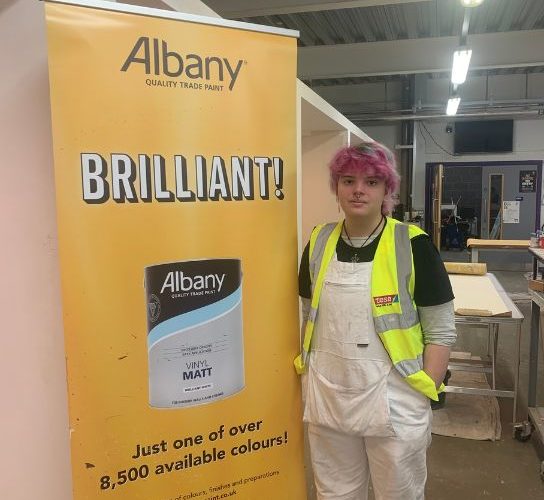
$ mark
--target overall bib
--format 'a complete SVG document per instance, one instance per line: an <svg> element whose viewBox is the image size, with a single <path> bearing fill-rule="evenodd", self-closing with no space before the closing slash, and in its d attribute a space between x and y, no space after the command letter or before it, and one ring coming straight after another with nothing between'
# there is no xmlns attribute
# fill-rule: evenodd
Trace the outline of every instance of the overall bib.
<svg viewBox="0 0 544 500"><path fill-rule="evenodd" d="M319 499L363 500L367 498L369 476L372 476L376 500L422 500L426 476L425 453L430 441L430 406L428 398L411 388L396 371L375 330L372 316L370 290L372 262L361 263L341 262L334 256L326 273L310 355L309 367L304 386L305 398L304 419L308 424L312 461Z"/></svg>

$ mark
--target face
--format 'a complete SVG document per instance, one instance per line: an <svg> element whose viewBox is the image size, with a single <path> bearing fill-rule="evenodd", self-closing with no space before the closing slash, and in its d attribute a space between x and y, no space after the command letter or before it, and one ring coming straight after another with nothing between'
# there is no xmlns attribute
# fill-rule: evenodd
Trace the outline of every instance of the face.
<svg viewBox="0 0 544 500"><path fill-rule="evenodd" d="M338 200L341 207L347 217L365 217L378 218L381 214L381 208L386 192L385 181L367 173L358 172L341 176L338 181L337 192Z"/></svg>

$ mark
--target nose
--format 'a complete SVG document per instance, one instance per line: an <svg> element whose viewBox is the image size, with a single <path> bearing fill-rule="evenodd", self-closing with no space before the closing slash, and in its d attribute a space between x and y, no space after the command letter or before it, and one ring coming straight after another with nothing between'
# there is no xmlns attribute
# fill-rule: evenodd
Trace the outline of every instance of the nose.
<svg viewBox="0 0 544 500"><path fill-rule="evenodd" d="M356 182L354 185L354 195L357 199L358 198L364 194L364 183L362 182Z"/></svg>

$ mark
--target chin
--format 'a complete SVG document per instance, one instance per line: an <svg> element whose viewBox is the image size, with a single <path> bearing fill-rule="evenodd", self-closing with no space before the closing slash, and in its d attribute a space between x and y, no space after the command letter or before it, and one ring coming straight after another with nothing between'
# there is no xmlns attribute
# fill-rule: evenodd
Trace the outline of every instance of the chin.
<svg viewBox="0 0 544 500"><path fill-rule="evenodd" d="M367 217L375 215L375 214L372 210L365 206L366 207L356 208L352 208L345 211L346 215L349 215L355 217Z"/></svg>

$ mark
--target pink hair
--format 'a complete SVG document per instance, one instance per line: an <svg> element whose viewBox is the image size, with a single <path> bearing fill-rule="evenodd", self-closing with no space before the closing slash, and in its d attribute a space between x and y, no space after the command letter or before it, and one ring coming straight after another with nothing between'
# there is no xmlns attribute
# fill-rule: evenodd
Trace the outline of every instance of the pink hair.
<svg viewBox="0 0 544 500"><path fill-rule="evenodd" d="M336 193L338 182L340 177L347 174L360 172L372 175L385 181L386 193L382 206L382 212L384 215L391 212L397 202L394 196L398 191L400 184L400 177L396 169L396 164L395 159L391 151L383 145L377 142L366 142L357 146L343 147L337 151L329 165L331 190Z"/></svg>

